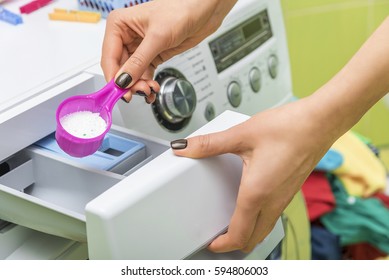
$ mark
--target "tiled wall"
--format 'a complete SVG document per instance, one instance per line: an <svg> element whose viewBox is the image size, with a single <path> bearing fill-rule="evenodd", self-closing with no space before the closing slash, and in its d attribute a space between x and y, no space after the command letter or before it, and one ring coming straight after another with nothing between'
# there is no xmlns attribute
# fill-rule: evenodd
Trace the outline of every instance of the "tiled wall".
<svg viewBox="0 0 389 280"><path fill-rule="evenodd" d="M296 96L301 97L309 95L331 78L351 57L374 30L389 14L389 0L280 0L283 6L285 22L290 52L294 92ZM363 118L354 128L354 130L368 137L377 145L389 145L389 102L379 101Z"/></svg>

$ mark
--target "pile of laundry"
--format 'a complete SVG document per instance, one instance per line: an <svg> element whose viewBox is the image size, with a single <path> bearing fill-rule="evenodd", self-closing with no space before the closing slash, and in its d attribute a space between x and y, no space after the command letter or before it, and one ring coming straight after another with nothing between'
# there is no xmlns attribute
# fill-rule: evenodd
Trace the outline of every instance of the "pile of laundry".
<svg viewBox="0 0 389 280"><path fill-rule="evenodd" d="M387 191L388 172L379 157L379 151L369 140L353 132L349 131L339 139L326 154L313 171L302 186L302 191L305 199L311 226L312 259L329 259L333 260L342 259L358 259L367 260L388 258L389 252L389 197Z"/></svg>

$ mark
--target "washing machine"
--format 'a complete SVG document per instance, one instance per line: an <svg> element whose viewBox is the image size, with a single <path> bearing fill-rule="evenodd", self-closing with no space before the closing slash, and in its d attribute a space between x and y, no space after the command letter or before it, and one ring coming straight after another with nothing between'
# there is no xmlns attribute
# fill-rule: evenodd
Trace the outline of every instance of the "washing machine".
<svg viewBox="0 0 389 280"><path fill-rule="evenodd" d="M0 69L3 88L0 92L0 239L0 258L5 259L262 259L271 258L294 259L308 259L310 254L309 227L304 202L299 192L278 221L272 232L249 254L234 252L222 254L212 253L205 248L213 239L226 230L235 205L241 173L241 160L235 156L228 154L199 161L174 156L168 145L171 140L226 129L247 119L255 113L290 102L293 98L288 51L280 2L271 0L239 0L217 31L195 47L156 68L155 77L162 87L154 104L146 104L143 98L134 97L130 103L118 102L113 113L114 124L98 152L88 157L80 159L70 157L57 148L53 135L56 129L55 111L61 101L70 96L95 92L105 85L99 61L101 44L104 31L104 22L93 25L48 22L43 16L52 7L44 7L24 20L25 25L0 29L0 41L4 47L0 57L3 62ZM75 8L74 4L61 0L57 3L70 8ZM24 75L20 75L20 65L24 65ZM16 9L15 3L10 3L7 7ZM26 40L30 42L29 48L23 47Z"/></svg>

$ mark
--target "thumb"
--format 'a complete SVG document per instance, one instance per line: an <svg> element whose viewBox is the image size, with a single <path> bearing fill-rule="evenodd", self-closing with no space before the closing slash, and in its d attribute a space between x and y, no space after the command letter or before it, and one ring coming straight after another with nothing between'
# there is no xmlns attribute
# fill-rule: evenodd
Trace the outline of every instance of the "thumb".
<svg viewBox="0 0 389 280"><path fill-rule="evenodd" d="M193 158L202 158L214 156L227 153L237 153L239 148L238 138L236 137L236 133L232 133L232 129L229 129L224 131L208 134L193 137L186 139L178 139L171 142L171 147L175 155Z"/></svg>
<svg viewBox="0 0 389 280"><path fill-rule="evenodd" d="M115 77L115 84L121 88L129 88L142 76L154 59L154 58L158 56L163 49L162 44L157 42L149 37L151 36L146 36L142 41L135 51L121 67L117 73Z"/></svg>

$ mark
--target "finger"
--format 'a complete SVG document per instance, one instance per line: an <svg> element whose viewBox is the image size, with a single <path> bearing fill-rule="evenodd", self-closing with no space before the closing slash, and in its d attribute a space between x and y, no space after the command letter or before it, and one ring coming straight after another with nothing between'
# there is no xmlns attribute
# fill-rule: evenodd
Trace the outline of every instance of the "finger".
<svg viewBox="0 0 389 280"><path fill-rule="evenodd" d="M136 85L136 89L132 88L130 89L135 90L135 95L141 96L144 97L145 102L149 104L150 104L154 101L153 94L150 87L147 82L143 80L139 80L135 85Z"/></svg>
<svg viewBox="0 0 389 280"><path fill-rule="evenodd" d="M109 15L107 19L105 32L103 41L102 50L101 61L100 63L106 80L109 81L112 79L120 68L121 63L122 55L126 51L123 46L123 42L119 32L115 30L116 26L115 21L116 14L119 12L114 10Z"/></svg>
<svg viewBox="0 0 389 280"><path fill-rule="evenodd" d="M121 97L121 101L122 100L127 103L130 103L131 99L132 101L132 96L131 92L127 91L129 92L127 92Z"/></svg>
<svg viewBox="0 0 389 280"><path fill-rule="evenodd" d="M193 137L186 139L181 139L175 140L171 142L171 146L175 155L188 157L193 158L202 158L207 157L214 156L226 153L233 153L238 154L243 147L242 142L242 138L239 134L240 129L236 126L226 130L219 132L202 135Z"/></svg>
<svg viewBox="0 0 389 280"><path fill-rule="evenodd" d="M150 65L143 74L140 78L141 79L145 80L145 81L149 80L153 80L154 76L155 68L151 65Z"/></svg>
<svg viewBox="0 0 389 280"><path fill-rule="evenodd" d="M146 96L146 102L150 104L154 102L156 100L157 94L160 90L160 85L154 80L153 79L155 67L151 66L150 67L149 66L143 75L142 75L141 79L145 80L151 90L151 94Z"/></svg>
<svg viewBox="0 0 389 280"><path fill-rule="evenodd" d="M118 86L122 88L128 88L132 87L135 82L140 78L148 68L155 57L159 54L162 49L163 44L151 38L153 36L146 36L133 54L129 58L121 67L117 73L115 77L115 81Z"/></svg>
<svg viewBox="0 0 389 280"><path fill-rule="evenodd" d="M262 192L258 192L258 188L260 191L266 185L261 183L261 177L257 170L253 174L251 166L246 162L243 166L242 176L235 209L231 219L227 233L217 238L209 245L209 249L215 252L226 252L236 250L247 250L253 240L253 235L258 223L258 220L261 214L266 196Z"/></svg>
<svg viewBox="0 0 389 280"><path fill-rule="evenodd" d="M155 102L156 98L157 98L157 94L160 90L160 86L156 81L152 80L146 80L147 83L150 88L151 93L147 98L148 103L152 103Z"/></svg>
<svg viewBox="0 0 389 280"><path fill-rule="evenodd" d="M150 95L151 94L151 90L147 82L143 80L138 80L131 89L130 89L133 94L138 95L144 97L146 97Z"/></svg>
<svg viewBox="0 0 389 280"><path fill-rule="evenodd" d="M244 199L238 198L238 201L230 222L227 233L224 234L216 238L208 247L211 251L220 253L243 249L247 247L254 231L259 213L259 208L254 209L245 203ZM239 189L243 188L241 185Z"/></svg>
<svg viewBox="0 0 389 280"><path fill-rule="evenodd" d="M147 83L143 80L138 80L128 91L128 92L123 95L122 99L128 103L132 98L133 95L136 95L144 97L151 94L151 90Z"/></svg>
<svg viewBox="0 0 389 280"><path fill-rule="evenodd" d="M161 89L159 85L156 81L152 80L148 80L146 81L142 80L138 80L129 90L122 98L125 102L129 103L133 95L144 97L146 102L149 104L153 103L155 101L157 92ZM153 89L155 88L156 90Z"/></svg>
<svg viewBox="0 0 389 280"><path fill-rule="evenodd" d="M258 217L253 231L250 239L247 243L247 246L242 249L243 252L250 252L261 242L268 236L274 227L278 218L274 219L272 215L266 215L265 213L261 213Z"/></svg>
<svg viewBox="0 0 389 280"><path fill-rule="evenodd" d="M155 94L159 92L160 90L160 86L157 81L153 80L146 80L147 83L151 90L152 94Z"/></svg>

